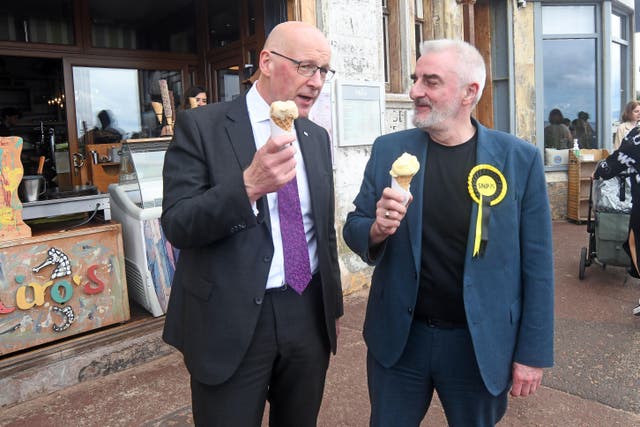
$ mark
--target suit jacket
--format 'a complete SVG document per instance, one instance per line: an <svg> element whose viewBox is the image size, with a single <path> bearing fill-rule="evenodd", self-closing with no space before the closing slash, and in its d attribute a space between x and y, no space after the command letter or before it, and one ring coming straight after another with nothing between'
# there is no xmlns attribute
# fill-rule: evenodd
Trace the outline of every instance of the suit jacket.
<svg viewBox="0 0 640 427"><path fill-rule="evenodd" d="M501 393L510 383L512 360L529 366L546 367L553 364L553 322L554 284L550 212L541 157L535 147L511 135L488 129L474 121L477 131L477 164L491 164L505 175L508 188L505 198L491 209L487 247L483 257L472 257L478 207L474 201L471 215L462 286L465 312L481 374L488 389L494 395ZM364 327L364 335L369 351L383 366L390 367L396 363L404 350L412 321L419 285L421 255L424 166L413 179L411 189L414 198L397 232L386 240L374 260L369 251L369 230L374 221L376 205L384 188L390 185L389 172L392 162L404 152L416 155L422 166L426 165L428 134L420 129L412 129L380 137L375 141L360 191L354 202L356 208L348 216L343 232L346 243L369 264L375 265Z"/></svg>
<svg viewBox="0 0 640 427"><path fill-rule="evenodd" d="M163 171L164 187L162 225L169 241L181 250L174 276L163 336L164 340L182 352L189 371L199 382L218 385L228 379L239 365L250 343L260 311L273 252L269 213L266 196L257 201L258 215L254 214L244 187L243 172L250 164L256 149L245 98L241 96L231 102L215 104L186 111L178 116L173 140L166 154ZM322 284L325 321L331 349L335 354L336 346L335 320L343 314L342 296L334 224L334 197L330 143L327 131L306 119L297 119L295 126L308 177L313 217L318 247L319 269Z"/></svg>

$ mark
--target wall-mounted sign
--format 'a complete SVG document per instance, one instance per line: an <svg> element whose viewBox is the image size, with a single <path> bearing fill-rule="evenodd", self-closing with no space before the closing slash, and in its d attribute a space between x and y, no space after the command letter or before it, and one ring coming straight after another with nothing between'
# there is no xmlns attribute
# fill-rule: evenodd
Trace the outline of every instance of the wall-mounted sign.
<svg viewBox="0 0 640 427"><path fill-rule="evenodd" d="M371 145L375 139L383 133L385 98L384 84L379 82L344 82L337 83L338 146L343 146Z"/></svg>

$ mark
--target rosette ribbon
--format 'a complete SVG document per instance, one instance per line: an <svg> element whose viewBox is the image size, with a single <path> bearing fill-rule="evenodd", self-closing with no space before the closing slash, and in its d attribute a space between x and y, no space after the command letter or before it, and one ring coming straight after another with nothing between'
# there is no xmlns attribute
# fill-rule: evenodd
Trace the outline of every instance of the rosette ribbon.
<svg viewBox="0 0 640 427"><path fill-rule="evenodd" d="M468 191L473 201L478 204L473 252L473 257L483 256L488 242L489 236L488 230L491 212L491 207L501 202L505 197L507 190L507 183L503 174L496 167L486 164L481 164L474 167L470 172L468 176Z"/></svg>

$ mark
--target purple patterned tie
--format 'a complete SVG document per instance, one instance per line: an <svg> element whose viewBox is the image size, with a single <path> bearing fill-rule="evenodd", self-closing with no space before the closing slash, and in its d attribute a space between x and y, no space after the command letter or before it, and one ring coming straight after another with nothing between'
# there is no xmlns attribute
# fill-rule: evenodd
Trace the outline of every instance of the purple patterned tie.
<svg viewBox="0 0 640 427"><path fill-rule="evenodd" d="M311 279L310 265L306 239L300 205L300 201L297 186L297 180L295 177L277 192L278 198L278 207L283 250L285 273L285 280L298 294L302 294Z"/></svg>

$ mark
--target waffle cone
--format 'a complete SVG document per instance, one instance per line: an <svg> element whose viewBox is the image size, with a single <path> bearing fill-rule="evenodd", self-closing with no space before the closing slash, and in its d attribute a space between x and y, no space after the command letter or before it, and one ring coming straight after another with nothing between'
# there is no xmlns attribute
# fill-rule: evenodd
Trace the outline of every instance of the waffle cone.
<svg viewBox="0 0 640 427"><path fill-rule="evenodd" d="M273 122L275 124L280 128L288 132L292 131L293 125L293 120L295 120L291 117L283 119L279 119L272 116L271 119Z"/></svg>
<svg viewBox="0 0 640 427"><path fill-rule="evenodd" d="M192 97L189 97L188 100L189 100L190 108L197 108L198 105L197 104L196 98Z"/></svg>
<svg viewBox="0 0 640 427"><path fill-rule="evenodd" d="M399 176L395 177L396 182L401 186L404 190L409 191L410 184L412 179L414 175L406 175L402 176Z"/></svg>

